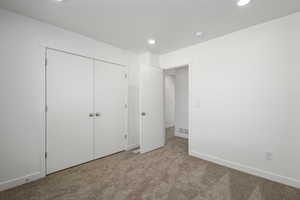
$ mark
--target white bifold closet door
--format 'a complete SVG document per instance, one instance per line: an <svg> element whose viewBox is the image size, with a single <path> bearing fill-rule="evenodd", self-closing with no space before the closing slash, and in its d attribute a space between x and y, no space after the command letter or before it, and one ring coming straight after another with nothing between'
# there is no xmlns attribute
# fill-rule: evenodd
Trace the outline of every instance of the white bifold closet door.
<svg viewBox="0 0 300 200"><path fill-rule="evenodd" d="M99 61L54 50L47 50L47 58L48 62L47 69L47 104L48 108L47 115L47 136L46 140L47 152L46 167L47 165L47 174L51 173L118 152L125 150L127 123L127 88L126 67Z"/></svg>
<svg viewBox="0 0 300 200"><path fill-rule="evenodd" d="M48 107L47 118L47 139L46 143L48 155L46 161L47 167L47 174L80 164L89 161L93 159L93 118L89 117L89 113L93 113L93 60L56 51L51 50L47 50L47 58L48 62L47 69L47 103Z"/></svg>
<svg viewBox="0 0 300 200"><path fill-rule="evenodd" d="M94 143L94 147L95 159L98 158L122 151L125 149L126 133L127 116L126 118L127 110L127 89L126 68L121 66L116 65L102 62L98 61L95 61L94 66L95 66L94 70L95 98L95 112L96 114L94 128L95 128Z"/></svg>

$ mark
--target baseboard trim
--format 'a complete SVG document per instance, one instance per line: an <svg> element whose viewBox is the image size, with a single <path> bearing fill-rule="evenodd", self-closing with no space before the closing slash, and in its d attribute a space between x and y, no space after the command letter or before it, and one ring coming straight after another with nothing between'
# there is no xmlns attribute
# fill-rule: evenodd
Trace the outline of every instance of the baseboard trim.
<svg viewBox="0 0 300 200"><path fill-rule="evenodd" d="M40 173L41 172L37 172L35 173L29 174L25 176L20 177L3 182L0 182L0 191L3 191L20 185L34 181L44 177L44 174Z"/></svg>
<svg viewBox="0 0 300 200"><path fill-rule="evenodd" d="M294 187L295 187L300 189L300 180L297 180L292 178L279 175L275 174L274 173L247 166L234 162L229 161L219 158L205 154L202 154L191 150L190 155L204 160L205 160L221 165L227 167L240 171L253 175L267 179L276 182Z"/></svg>
<svg viewBox="0 0 300 200"><path fill-rule="evenodd" d="M139 148L139 144L129 144L128 146L127 144L126 151L134 150L133 149Z"/></svg>
<svg viewBox="0 0 300 200"><path fill-rule="evenodd" d="M183 138L188 139L188 134L179 133L178 131L175 131L175 135L174 133L175 136Z"/></svg>

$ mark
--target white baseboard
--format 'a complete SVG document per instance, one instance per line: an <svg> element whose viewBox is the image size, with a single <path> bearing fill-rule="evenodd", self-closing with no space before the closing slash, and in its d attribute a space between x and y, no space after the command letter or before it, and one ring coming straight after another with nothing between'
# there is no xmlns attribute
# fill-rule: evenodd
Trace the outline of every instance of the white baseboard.
<svg viewBox="0 0 300 200"><path fill-rule="evenodd" d="M129 151L134 149L139 148L139 144L129 144L128 146L127 144L126 150Z"/></svg>
<svg viewBox="0 0 300 200"><path fill-rule="evenodd" d="M0 182L0 191L3 191L20 185L34 181L44 177L45 175L39 172L37 172L21 177L20 177L3 182Z"/></svg>
<svg viewBox="0 0 300 200"><path fill-rule="evenodd" d="M175 131L175 136L183 138L188 139L188 134L179 133L178 131Z"/></svg>
<svg viewBox="0 0 300 200"><path fill-rule="evenodd" d="M275 174L274 173L258 169L247 166L234 162L228 161L223 159L208 155L199 153L191 150L190 155L192 156L218 164L224 166L240 171L257 176L276 182L288 185L293 187L300 188L300 180L297 180L292 178L279 175Z"/></svg>

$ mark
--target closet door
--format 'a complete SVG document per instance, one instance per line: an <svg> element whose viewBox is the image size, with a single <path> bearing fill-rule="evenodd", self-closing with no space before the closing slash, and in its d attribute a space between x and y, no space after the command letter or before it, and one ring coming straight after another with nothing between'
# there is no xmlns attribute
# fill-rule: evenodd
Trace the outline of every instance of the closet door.
<svg viewBox="0 0 300 200"><path fill-rule="evenodd" d="M48 62L47 71L47 103L48 107L47 118L47 158L46 162L47 170L47 174L80 164L89 161L93 159L93 117L88 116L93 112L93 62L92 60L52 50L47 50L47 57Z"/></svg>
<svg viewBox="0 0 300 200"><path fill-rule="evenodd" d="M118 152L125 150L125 145L126 118L127 108L124 106L127 102L127 89L126 68L121 66L105 63L99 61L95 61L94 67L95 91L95 111L96 115L95 119L94 146L95 159L109 155Z"/></svg>

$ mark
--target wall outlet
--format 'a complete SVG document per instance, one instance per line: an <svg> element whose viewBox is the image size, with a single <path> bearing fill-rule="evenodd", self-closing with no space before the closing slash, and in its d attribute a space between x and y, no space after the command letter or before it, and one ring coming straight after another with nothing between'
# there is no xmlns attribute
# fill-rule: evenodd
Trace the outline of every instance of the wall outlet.
<svg viewBox="0 0 300 200"><path fill-rule="evenodd" d="M272 160L273 160L273 153L271 152L266 152L265 155L265 159L269 161Z"/></svg>

